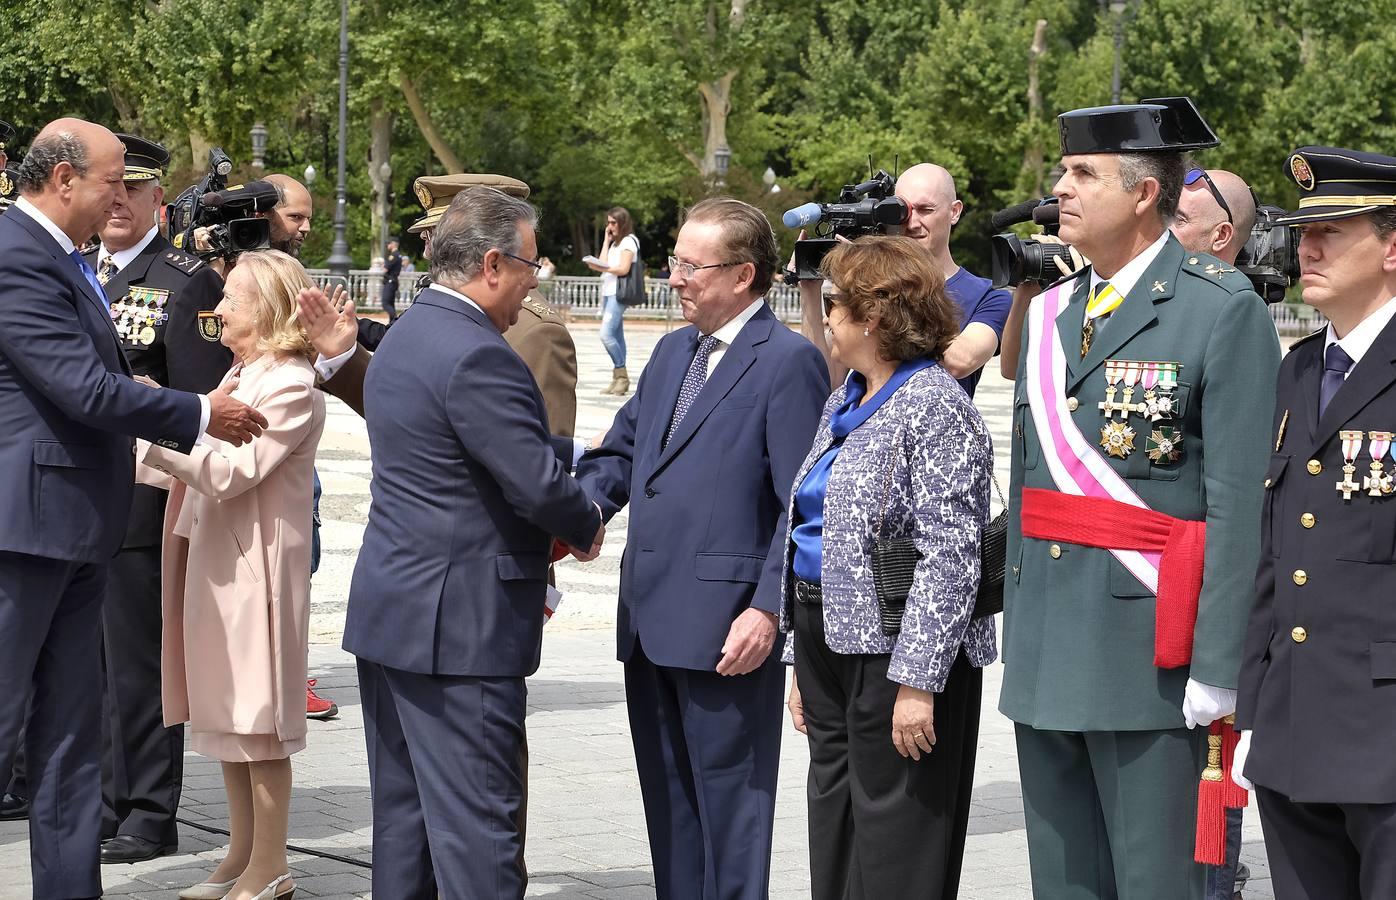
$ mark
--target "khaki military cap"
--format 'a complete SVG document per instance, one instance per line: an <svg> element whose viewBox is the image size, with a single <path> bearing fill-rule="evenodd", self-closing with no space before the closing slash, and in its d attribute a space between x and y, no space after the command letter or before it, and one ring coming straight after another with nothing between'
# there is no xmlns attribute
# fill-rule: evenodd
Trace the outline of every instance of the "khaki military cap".
<svg viewBox="0 0 1396 900"><path fill-rule="evenodd" d="M418 177L414 183L414 192L426 212L424 216L408 228L409 233L416 234L436 226L455 195L466 188L478 186L491 187L513 196L525 199L530 195L530 187L521 180L502 175L478 173L464 173L450 175Z"/></svg>

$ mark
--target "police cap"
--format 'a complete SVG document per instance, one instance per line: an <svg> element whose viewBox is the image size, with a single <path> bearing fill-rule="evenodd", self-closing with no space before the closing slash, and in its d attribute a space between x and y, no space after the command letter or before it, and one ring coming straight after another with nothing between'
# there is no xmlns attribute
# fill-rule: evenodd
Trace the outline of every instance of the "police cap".
<svg viewBox="0 0 1396 900"><path fill-rule="evenodd" d="M169 152L159 144L134 135L117 133L117 137L125 146L125 168L124 181L129 182L142 182L160 179L171 158Z"/></svg>
<svg viewBox="0 0 1396 900"><path fill-rule="evenodd" d="M1396 206L1396 158L1379 154L1332 147L1306 146L1294 151L1287 160L1287 174L1294 179L1300 190L1300 199L1297 211L1278 220L1281 224L1299 224L1307 222L1338 219L1370 213L1383 207Z"/></svg>

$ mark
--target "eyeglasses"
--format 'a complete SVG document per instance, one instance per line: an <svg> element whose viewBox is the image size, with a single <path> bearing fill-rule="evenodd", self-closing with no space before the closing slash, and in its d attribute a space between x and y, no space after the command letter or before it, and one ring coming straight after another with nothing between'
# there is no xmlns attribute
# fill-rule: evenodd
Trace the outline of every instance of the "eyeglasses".
<svg viewBox="0 0 1396 900"><path fill-rule="evenodd" d="M522 263L530 267L536 271L542 269L542 264L536 260L530 260L502 250L499 251L502 255Z"/></svg>
<svg viewBox="0 0 1396 900"><path fill-rule="evenodd" d="M833 309L837 306L845 299L845 295L828 292L822 294L823 313L826 318L830 315Z"/></svg>
<svg viewBox="0 0 1396 900"><path fill-rule="evenodd" d="M1199 179L1204 181L1209 191L1225 214L1228 223L1234 224L1232 212L1222 194L1205 170L1201 168L1192 168L1186 174L1184 180L1185 186L1193 186Z"/></svg>
<svg viewBox="0 0 1396 900"><path fill-rule="evenodd" d="M681 261L673 256L668 256L668 263L670 272L677 275L686 280L692 278L697 271L707 269L728 267L743 264L739 262L727 262L703 265L696 265Z"/></svg>

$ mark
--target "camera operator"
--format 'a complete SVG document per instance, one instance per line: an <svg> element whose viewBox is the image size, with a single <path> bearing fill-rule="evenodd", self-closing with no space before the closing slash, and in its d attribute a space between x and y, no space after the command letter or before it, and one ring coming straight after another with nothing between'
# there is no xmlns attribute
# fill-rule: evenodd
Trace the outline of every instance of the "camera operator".
<svg viewBox="0 0 1396 900"><path fill-rule="evenodd" d="M105 709L110 719L104 735L102 863L136 863L175 851L177 844L176 816L181 791L184 727L163 725L160 666L162 633L160 555L167 491L150 486L136 485L122 548L111 561L105 602L102 606ZM158 144L133 135L118 134L125 147L124 193L99 231L100 246L84 255L109 298L112 321L134 375L148 377L163 386L201 394L215 390L232 363L231 352L220 343L221 322L213 311L223 296L223 279L200 259L175 248L159 233L158 220L165 195L160 180L170 154Z"/></svg>
<svg viewBox="0 0 1396 900"><path fill-rule="evenodd" d="M933 258L946 281L946 293L961 311L961 331L945 352L940 364L959 381L972 398L983 367L998 349L1012 301L1007 291L992 288L989 281L956 264L949 249L949 234L963 212L963 203L957 197L953 178L946 169L933 163L922 163L905 170L896 181L895 193L910 209L903 233L918 242ZM824 329L820 280L801 280L802 333L821 350L829 364L831 384L838 385L847 376L847 369L831 359Z"/></svg>
<svg viewBox="0 0 1396 900"><path fill-rule="evenodd" d="M312 198L307 188L297 180L285 174L270 174L261 179L275 188L279 198L276 207L267 215L271 230L270 242L272 247L299 259L300 250L311 229L313 210Z"/></svg>
<svg viewBox="0 0 1396 900"><path fill-rule="evenodd" d="M1015 399L1010 521L1000 710L1015 722L1034 894L1059 897L1072 884L1080 897L1202 900L1208 871L1193 859L1223 857L1222 772L1204 772L1211 740L1226 740L1224 719L1235 712L1242 640L1260 554L1257 530L1279 353L1268 311L1246 276L1209 255L1189 253L1167 229L1184 191L1185 153L1220 143L1187 97L1066 112L1059 118L1064 174L1053 190L1060 202L1061 238L1093 260L1077 277L1049 288L1030 307Z"/></svg>

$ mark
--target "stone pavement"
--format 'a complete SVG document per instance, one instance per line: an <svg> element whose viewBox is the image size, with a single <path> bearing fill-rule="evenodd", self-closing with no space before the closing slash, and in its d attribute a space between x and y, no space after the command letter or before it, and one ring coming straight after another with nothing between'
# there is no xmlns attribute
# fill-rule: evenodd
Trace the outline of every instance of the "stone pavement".
<svg viewBox="0 0 1396 900"><path fill-rule="evenodd" d="M624 513L612 522L602 558L586 566L570 560L560 566L559 583L566 599L546 629L542 668L529 682L530 792L527 858L532 875L528 896L573 900L636 900L654 897L643 817L625 713L621 668L614 658L615 595L625 526ZM370 803L361 716L352 658L339 649L347 589L368 510L370 470L367 439L362 420L333 399L317 462L325 490L322 505L324 557L315 578L310 667L320 693L341 705L338 720L310 723L308 748L294 758L295 785L290 824L293 845L363 863L371 859ZM1028 900L1031 896L1021 801L1011 724L995 711L1002 670L995 664L986 673L973 809L960 897L964 900ZM190 752L187 756L183 804L179 854L139 865L103 868L108 896L173 899L176 889L201 881L221 857L224 837L200 829L227 826L221 778L217 765ZM803 737L788 728L784 739L771 881L773 898L792 900L809 895L804 786L808 756ZM610 362L600 345L595 324L573 325L580 363L578 434L590 435L607 427L621 401L597 393L610 379ZM349 898L369 896L369 871L350 862L292 853L299 896ZM1000 481L1006 488L1012 387L998 376L995 360L978 388L978 402L995 437ZM0 823L0 900L30 897L27 833L23 823ZM1257 815L1247 813L1244 858L1254 872L1245 900L1272 898ZM636 376L662 332L662 326L627 326L632 378Z"/></svg>

